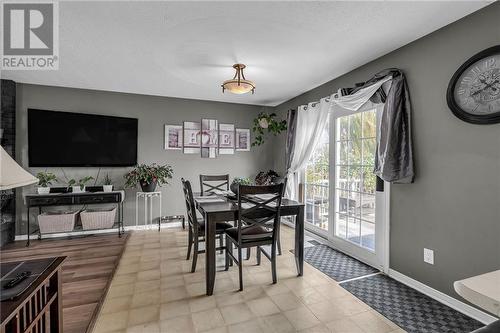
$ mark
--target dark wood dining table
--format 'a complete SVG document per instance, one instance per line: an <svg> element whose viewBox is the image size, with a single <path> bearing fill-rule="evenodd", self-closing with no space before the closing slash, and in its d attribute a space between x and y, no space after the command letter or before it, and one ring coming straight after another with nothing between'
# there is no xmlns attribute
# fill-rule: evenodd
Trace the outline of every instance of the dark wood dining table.
<svg viewBox="0 0 500 333"><path fill-rule="evenodd" d="M215 195L220 201L214 202L204 202L202 198L208 197L206 195L201 197L200 193L195 193L195 204L199 212L204 216L205 222L205 257L206 263L205 267L206 275L206 295L213 295L216 273L216 223L226 221L236 221L238 217L238 206L237 202L222 195ZM283 197L281 207L281 216L295 216L295 243L294 254L298 276L303 276L304 248L304 204ZM211 197L216 197L212 193Z"/></svg>

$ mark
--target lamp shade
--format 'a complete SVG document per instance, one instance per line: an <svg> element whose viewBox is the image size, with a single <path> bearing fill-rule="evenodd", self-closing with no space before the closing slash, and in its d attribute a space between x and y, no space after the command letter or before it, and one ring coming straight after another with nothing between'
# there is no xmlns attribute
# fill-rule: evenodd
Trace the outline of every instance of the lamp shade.
<svg viewBox="0 0 500 333"><path fill-rule="evenodd" d="M30 185L38 182L38 179L26 171L20 166L11 157L4 149L4 148L0 146L0 190L6 190L19 187Z"/></svg>

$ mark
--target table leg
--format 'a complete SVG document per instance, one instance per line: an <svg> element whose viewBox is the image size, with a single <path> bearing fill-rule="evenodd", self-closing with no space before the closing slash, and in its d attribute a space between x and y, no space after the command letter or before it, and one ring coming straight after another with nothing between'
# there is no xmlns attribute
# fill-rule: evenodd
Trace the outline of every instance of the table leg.
<svg viewBox="0 0 500 333"><path fill-rule="evenodd" d="M213 294L216 272L216 226L214 221L212 221L212 216L208 214L205 214L205 245L206 251L205 255L206 259L205 269L206 273L206 294L209 296Z"/></svg>
<svg viewBox="0 0 500 333"><path fill-rule="evenodd" d="M296 264L298 276L303 276L304 254L304 206L300 206L299 210L295 220L295 248L294 253Z"/></svg>
<svg viewBox="0 0 500 333"><path fill-rule="evenodd" d="M121 237L121 214L120 203L117 204L118 216L118 236Z"/></svg>
<svg viewBox="0 0 500 333"><path fill-rule="evenodd" d="M135 210L136 214L136 229L138 226L138 206L139 206L138 204L139 198L137 194L136 196Z"/></svg>
<svg viewBox="0 0 500 333"><path fill-rule="evenodd" d="M147 207L148 199L147 194L144 198L144 230L147 230L147 226L148 222L147 223L148 217L148 211Z"/></svg>
<svg viewBox="0 0 500 333"><path fill-rule="evenodd" d="M29 227L30 221L30 208L28 205L27 212L27 240L26 247L30 246L30 231Z"/></svg>
<svg viewBox="0 0 500 333"><path fill-rule="evenodd" d="M160 226L162 214L162 206L161 191L158 198L159 198L159 215L158 219L159 223L159 230L160 232L161 224Z"/></svg>
<svg viewBox="0 0 500 333"><path fill-rule="evenodd" d="M152 229L153 225L153 207L152 202L153 204L153 197L154 199L153 195L150 199L149 216L150 214L150 227L149 225L148 229Z"/></svg>
<svg viewBox="0 0 500 333"><path fill-rule="evenodd" d="M120 204L121 210L121 220L122 234L125 233L124 226L124 205L123 200Z"/></svg>

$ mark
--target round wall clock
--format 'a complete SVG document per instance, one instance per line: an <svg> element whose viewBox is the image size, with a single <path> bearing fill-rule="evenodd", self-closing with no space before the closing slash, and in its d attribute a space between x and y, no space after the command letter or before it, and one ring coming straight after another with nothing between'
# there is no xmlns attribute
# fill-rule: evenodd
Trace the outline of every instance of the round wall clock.
<svg viewBox="0 0 500 333"><path fill-rule="evenodd" d="M459 118L467 122L478 124L491 124L500 122L500 44L482 51L469 59L457 70L451 79L447 91L447 103L452 112Z"/></svg>

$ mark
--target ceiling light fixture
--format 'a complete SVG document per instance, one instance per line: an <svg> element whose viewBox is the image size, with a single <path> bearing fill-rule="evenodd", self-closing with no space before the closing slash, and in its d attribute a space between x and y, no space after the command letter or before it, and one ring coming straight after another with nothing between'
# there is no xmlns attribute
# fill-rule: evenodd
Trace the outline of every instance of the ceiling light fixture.
<svg viewBox="0 0 500 333"><path fill-rule="evenodd" d="M243 70L246 66L243 64L234 64L233 67L236 71L235 75L234 75L233 79L224 81L222 85L222 91L228 90L230 92L236 94L243 94L247 93L251 91L254 95L255 87L255 83L249 80L246 80L244 75Z"/></svg>

